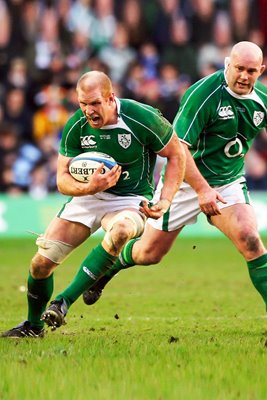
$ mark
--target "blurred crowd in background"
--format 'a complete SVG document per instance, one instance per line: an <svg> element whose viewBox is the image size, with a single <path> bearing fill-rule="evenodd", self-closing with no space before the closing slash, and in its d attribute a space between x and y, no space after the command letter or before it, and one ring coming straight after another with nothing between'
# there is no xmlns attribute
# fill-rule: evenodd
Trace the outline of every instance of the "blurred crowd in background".
<svg viewBox="0 0 267 400"><path fill-rule="evenodd" d="M113 80L115 95L130 98L155 106L172 122L179 106L180 100L186 88L198 79L224 67L224 61L233 44L241 40L249 40L259 45L266 56L264 62L267 66L267 0L0 0L0 192L15 195L27 192L37 199L56 191L56 169L58 145L62 130L68 118L78 107L76 96L76 82L82 73L95 69L105 71ZM246 160L246 173L250 190L267 190L267 135L263 131L258 137ZM267 74L260 79L267 84Z"/></svg>

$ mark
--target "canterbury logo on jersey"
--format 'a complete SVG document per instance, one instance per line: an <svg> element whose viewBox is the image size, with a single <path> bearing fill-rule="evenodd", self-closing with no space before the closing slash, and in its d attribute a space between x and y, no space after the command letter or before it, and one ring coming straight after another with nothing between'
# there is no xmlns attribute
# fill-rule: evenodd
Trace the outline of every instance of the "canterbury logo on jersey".
<svg viewBox="0 0 267 400"><path fill-rule="evenodd" d="M92 135L87 136L81 137L81 147L84 148L90 148L95 146L96 145L96 141L94 139L96 138Z"/></svg>
<svg viewBox="0 0 267 400"><path fill-rule="evenodd" d="M232 108L229 104L229 106L224 106L220 107L218 114L219 115L219 119L224 119L222 120L229 119L233 119L234 117L234 111L233 113Z"/></svg>

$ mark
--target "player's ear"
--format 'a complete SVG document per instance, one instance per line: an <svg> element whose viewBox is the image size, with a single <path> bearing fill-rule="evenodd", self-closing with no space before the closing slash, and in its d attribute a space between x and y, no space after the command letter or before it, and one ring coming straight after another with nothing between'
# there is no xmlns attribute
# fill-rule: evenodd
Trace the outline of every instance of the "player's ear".
<svg viewBox="0 0 267 400"><path fill-rule="evenodd" d="M108 99L109 103L113 103L115 100L115 96L113 92L108 96Z"/></svg>
<svg viewBox="0 0 267 400"><path fill-rule="evenodd" d="M262 75L266 68L266 66L265 65L261 65L260 71L260 75Z"/></svg>
<svg viewBox="0 0 267 400"><path fill-rule="evenodd" d="M225 69L227 69L230 63L230 57L225 57L224 64Z"/></svg>

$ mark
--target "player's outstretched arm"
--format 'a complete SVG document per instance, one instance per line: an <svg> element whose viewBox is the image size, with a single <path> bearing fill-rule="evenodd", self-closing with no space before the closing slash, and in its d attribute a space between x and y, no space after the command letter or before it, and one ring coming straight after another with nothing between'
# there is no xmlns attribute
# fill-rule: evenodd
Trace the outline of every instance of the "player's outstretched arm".
<svg viewBox="0 0 267 400"><path fill-rule="evenodd" d="M160 200L167 200L171 203L174 196L178 190L184 178L186 162L186 157L184 149L179 139L174 131L172 138L168 144L159 154L161 156L167 158L166 170L165 170L163 186L161 192Z"/></svg>
<svg viewBox="0 0 267 400"><path fill-rule="evenodd" d="M183 145L185 149L186 156L186 160L185 181L195 190L198 195L199 204L201 209L205 214L210 216L222 214L221 213L217 203L219 201L223 203L226 203L223 197L213 188L212 188L201 174L197 167L193 158L189 150L187 145L184 143Z"/></svg>
<svg viewBox="0 0 267 400"><path fill-rule="evenodd" d="M151 218L156 219L160 218L169 208L171 204L173 198L175 194L179 188L182 182L184 177L186 160L185 159L185 151L176 134L174 133L171 140L168 144L159 154L161 156L167 158L166 170L164 175L163 186L161 190L160 200L157 203L153 204L144 201L140 207L140 211L147 217Z"/></svg>

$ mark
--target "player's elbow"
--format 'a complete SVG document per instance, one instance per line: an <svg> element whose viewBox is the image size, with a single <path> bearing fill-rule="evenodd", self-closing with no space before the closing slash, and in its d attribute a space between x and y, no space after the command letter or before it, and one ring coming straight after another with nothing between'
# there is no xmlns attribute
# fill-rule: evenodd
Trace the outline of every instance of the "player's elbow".
<svg viewBox="0 0 267 400"><path fill-rule="evenodd" d="M67 194L64 192L64 188L62 186L58 181L57 184L57 188L60 193L65 194Z"/></svg>
<svg viewBox="0 0 267 400"><path fill-rule="evenodd" d="M57 174L56 182L58 191L61 193L65 194L64 191L63 179L62 179L61 175Z"/></svg>

